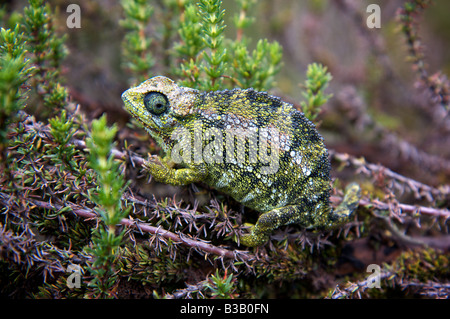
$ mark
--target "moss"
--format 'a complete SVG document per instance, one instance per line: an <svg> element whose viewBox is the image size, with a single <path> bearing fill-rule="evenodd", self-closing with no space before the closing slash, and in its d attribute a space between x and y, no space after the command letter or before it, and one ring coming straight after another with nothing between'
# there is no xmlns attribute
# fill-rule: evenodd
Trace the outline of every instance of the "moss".
<svg viewBox="0 0 450 319"><path fill-rule="evenodd" d="M396 274L400 281L411 282L418 281L424 283L428 281L447 281L450 279L449 256L446 254L431 248L427 248L425 249L413 250L404 252L396 261L392 266L392 272Z"/></svg>

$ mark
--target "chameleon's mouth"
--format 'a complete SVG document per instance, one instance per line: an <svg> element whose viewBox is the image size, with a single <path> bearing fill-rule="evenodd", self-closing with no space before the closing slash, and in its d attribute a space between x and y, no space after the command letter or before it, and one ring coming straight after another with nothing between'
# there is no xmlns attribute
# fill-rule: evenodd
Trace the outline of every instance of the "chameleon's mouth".
<svg viewBox="0 0 450 319"><path fill-rule="evenodd" d="M123 101L128 112L129 112L134 115L135 115L132 107L132 103L128 97L128 93L127 95L128 90L124 92L123 92L121 96L121 98Z"/></svg>

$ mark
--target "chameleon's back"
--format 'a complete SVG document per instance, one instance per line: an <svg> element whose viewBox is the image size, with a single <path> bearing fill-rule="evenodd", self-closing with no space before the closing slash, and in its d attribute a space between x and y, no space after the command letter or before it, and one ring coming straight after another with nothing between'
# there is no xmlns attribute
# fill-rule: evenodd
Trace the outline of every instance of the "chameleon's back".
<svg viewBox="0 0 450 319"><path fill-rule="evenodd" d="M291 105L265 93L257 92L251 89L200 93L196 102L196 121L190 120L187 125L193 136L201 130L203 138L202 146L204 162L200 166L205 165L209 176L204 182L221 191L228 194L246 206L262 212L288 205L303 205L305 212L315 212L317 205L329 208L328 202L330 183L328 154L322 139L311 122Z"/></svg>

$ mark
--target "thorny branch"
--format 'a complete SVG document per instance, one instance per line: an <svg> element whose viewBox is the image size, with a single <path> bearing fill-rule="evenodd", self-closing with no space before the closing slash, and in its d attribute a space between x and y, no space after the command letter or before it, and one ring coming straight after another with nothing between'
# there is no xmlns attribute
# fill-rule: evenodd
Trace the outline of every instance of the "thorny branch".
<svg viewBox="0 0 450 319"><path fill-rule="evenodd" d="M371 278L365 280L354 283L350 282L347 287L342 289L338 286L336 286L330 297L332 299L339 299L348 298L355 294L356 294L357 298L362 299L361 293L367 289L372 287L373 282L375 278ZM393 276L393 274L389 272L382 272L377 276L376 280L380 280L387 279Z"/></svg>
<svg viewBox="0 0 450 319"><path fill-rule="evenodd" d="M399 285L404 289L411 288L418 290L420 294L426 296L434 298L448 298L450 294L450 283L441 283L430 281L425 282L427 283L417 282L404 282L400 279L396 278L396 274L389 271L382 271L376 278L372 278L356 282L349 282L344 288L340 288L338 284L328 298L334 299L341 299L350 298L355 295L358 299L362 299L362 294L368 289L372 289L374 280L380 281L399 281Z"/></svg>
<svg viewBox="0 0 450 319"><path fill-rule="evenodd" d="M413 194L416 199L420 199L425 198L428 202L432 202L437 199L441 200L450 197L450 185L442 185L437 188L419 182L394 172L388 168L381 165L366 162L364 158L357 158L348 154L340 153L330 150L329 153L331 157L346 166L352 166L356 168L356 173L358 174L362 173L368 176L373 176L377 178L384 177L388 178L392 181L389 186L402 192L403 193L407 187Z"/></svg>
<svg viewBox="0 0 450 319"><path fill-rule="evenodd" d="M429 0L416 0L410 1L409 5L398 9L397 16L399 20L403 25L402 30L405 35L407 43L409 48L410 56L420 80L423 84L427 88L431 95L431 101L434 103L438 103L445 108L448 112L450 108L450 96L449 92L450 88L450 83L445 75L439 72L438 72L430 76L426 66L424 48L418 34L418 18L423 11L432 2Z"/></svg>
<svg viewBox="0 0 450 319"><path fill-rule="evenodd" d="M131 228L133 228L169 239L176 243L181 243L185 245L211 254L236 260L247 260L251 259L251 255L241 251L232 251L212 245L200 240L195 240L188 238L184 235L174 233L166 230L160 227L155 227L132 219L122 218L121 224ZM92 209L80 208L70 203L67 207L70 207L72 212L78 216L88 219L97 219L97 215ZM54 204L30 198L26 198L27 201L39 207L56 211L60 211L65 206L57 204ZM5 206L10 199L10 196L4 193L0 193L0 199Z"/></svg>
<svg viewBox="0 0 450 319"><path fill-rule="evenodd" d="M394 271L391 266L387 266L386 269L382 269L378 275L372 274L367 279L355 282L349 282L342 288L337 285L327 298L340 299L351 298L355 296L360 299L364 296L361 295L373 288L383 289L389 286L397 285L404 289L412 289L421 295L433 298L448 298L450 295L450 283L446 282L437 282L430 280L423 282L418 282L417 279L409 280L404 280L402 274L399 274ZM375 284L377 283L381 284L377 287ZM383 281L383 286L380 286Z"/></svg>

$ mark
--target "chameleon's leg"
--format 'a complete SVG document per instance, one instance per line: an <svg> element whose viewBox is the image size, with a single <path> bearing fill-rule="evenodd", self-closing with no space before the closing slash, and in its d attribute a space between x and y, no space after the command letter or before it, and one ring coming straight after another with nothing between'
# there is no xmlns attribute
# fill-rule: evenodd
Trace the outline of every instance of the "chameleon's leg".
<svg viewBox="0 0 450 319"><path fill-rule="evenodd" d="M240 237L240 243L246 246L252 247L264 244L268 239L273 230L281 226L294 223L309 228L315 227L322 228L333 228L343 224L348 221L351 215L358 206L361 193L359 185L352 183L346 187L345 195L343 200L333 212L328 206L322 205L317 205L313 213L305 211L303 205L293 205L275 209L261 215L256 224L250 229L250 233Z"/></svg>
<svg viewBox="0 0 450 319"><path fill-rule="evenodd" d="M168 161L157 156L150 156L148 161L145 164L145 166L156 181L177 186L182 186L201 181L205 178L207 173L203 170L199 168L194 169L186 168L175 169L170 167Z"/></svg>
<svg viewBox="0 0 450 319"><path fill-rule="evenodd" d="M344 195L344 199L342 201L332 212L330 216L333 226L338 226L343 224L347 222L350 218L353 213L357 208L359 204L359 201L361 197L361 193L360 186L355 183L351 183L346 187Z"/></svg>
<svg viewBox="0 0 450 319"><path fill-rule="evenodd" d="M298 211L302 207L293 205L274 209L259 216L256 224L251 226L250 233L244 235L239 238L239 243L246 246L253 247L258 246L263 244L269 239L269 235L276 229L281 226L296 222L297 222Z"/></svg>

